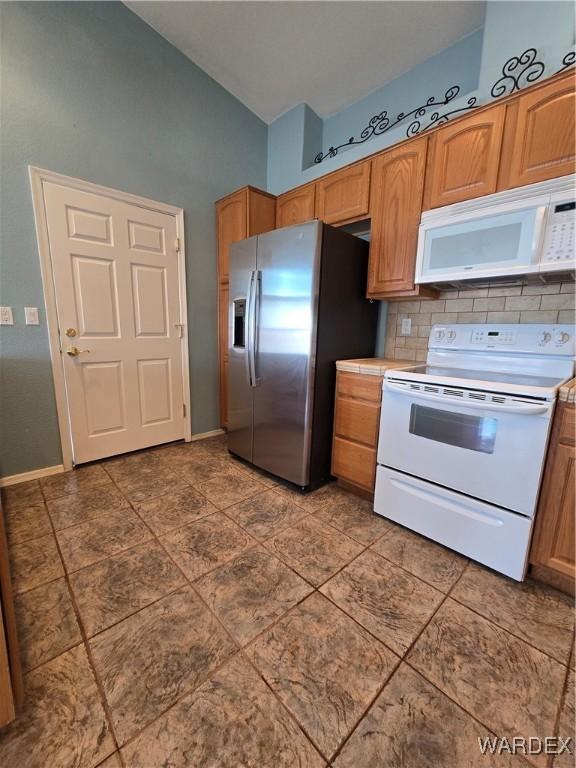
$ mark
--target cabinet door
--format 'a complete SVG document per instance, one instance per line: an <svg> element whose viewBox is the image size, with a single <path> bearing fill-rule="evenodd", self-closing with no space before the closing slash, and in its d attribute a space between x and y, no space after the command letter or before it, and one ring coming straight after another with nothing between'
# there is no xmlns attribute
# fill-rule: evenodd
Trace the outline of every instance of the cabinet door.
<svg viewBox="0 0 576 768"><path fill-rule="evenodd" d="M368 297L377 297L382 294L414 290L414 283L418 230L420 221L426 159L427 138L423 137L398 148L383 153L375 158L372 163L371 217L372 221L368 283Z"/></svg>
<svg viewBox="0 0 576 768"><path fill-rule="evenodd" d="M576 575L575 526L576 448L574 444L574 429L576 410L573 406L560 403L557 408L548 457L544 473L544 480L536 520L536 530L530 557L532 563L546 567L573 580Z"/></svg>
<svg viewBox="0 0 576 768"><path fill-rule="evenodd" d="M437 130L430 138L429 156L424 205L425 209L443 206L493 193L497 188L499 164L506 110L505 105L499 105L464 118Z"/></svg>
<svg viewBox="0 0 576 768"><path fill-rule="evenodd" d="M576 96L574 86L574 75L567 77L519 97L516 112L510 111L510 119L515 121L514 138L509 147L510 156L508 178L504 180L503 188L510 188L543 181L576 172L575 151L575 130Z"/></svg>
<svg viewBox="0 0 576 768"><path fill-rule="evenodd" d="M229 280L229 248L232 243L245 239L248 235L248 209L247 190L243 189L225 198L216 204L218 262L218 276L221 283Z"/></svg>
<svg viewBox="0 0 576 768"><path fill-rule="evenodd" d="M276 210L276 227L279 228L301 223L313 219L315 215L315 185L311 184L286 193L277 197Z"/></svg>
<svg viewBox="0 0 576 768"><path fill-rule="evenodd" d="M316 185L316 218L320 219L329 224L342 223L353 220L357 220L367 216L369 208L370 174L370 161L366 161L319 179Z"/></svg>

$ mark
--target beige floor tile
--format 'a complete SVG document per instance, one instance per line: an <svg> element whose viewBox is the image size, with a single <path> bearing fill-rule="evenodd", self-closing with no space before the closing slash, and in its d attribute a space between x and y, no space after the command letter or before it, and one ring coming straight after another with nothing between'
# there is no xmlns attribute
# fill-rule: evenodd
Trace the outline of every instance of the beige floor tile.
<svg viewBox="0 0 576 768"><path fill-rule="evenodd" d="M127 508L117 510L72 527L62 530L57 533L59 543L66 568L69 573L80 569L114 554L142 543L150 539L152 535L147 527L131 509Z"/></svg>
<svg viewBox="0 0 576 768"><path fill-rule="evenodd" d="M573 670L569 670L568 679L561 710L558 731L558 735L566 742L571 738L571 742L568 749L563 749L555 758L553 764L554 768L574 768L576 761L574 757L576 753L576 705L575 700L576 692L575 688L576 676Z"/></svg>
<svg viewBox="0 0 576 768"><path fill-rule="evenodd" d="M210 607L241 645L247 643L304 597L311 592L311 587L275 557L260 547L254 547L234 560L201 578L195 583L195 587Z"/></svg>
<svg viewBox="0 0 576 768"><path fill-rule="evenodd" d="M323 583L360 553L363 549L362 545L313 516L309 516L295 525L285 530L267 542L267 547L288 565L316 587Z"/></svg>
<svg viewBox="0 0 576 768"><path fill-rule="evenodd" d="M114 510L129 507L128 502L116 487L112 485L106 485L96 488L91 488L53 500L48 502L48 509L56 530L61 530L72 525L76 525Z"/></svg>
<svg viewBox="0 0 576 768"><path fill-rule="evenodd" d="M373 503L350 493L342 492L343 496L338 495L334 502L327 504L317 515L318 519L330 524L365 546L371 544L393 528L393 523L373 511Z"/></svg>
<svg viewBox="0 0 576 768"><path fill-rule="evenodd" d="M502 629L448 598L419 638L408 657L408 661L428 679L492 731L500 736L542 737L553 735L566 668ZM546 755L531 757L536 765L546 766Z"/></svg>
<svg viewBox="0 0 576 768"><path fill-rule="evenodd" d="M106 720L96 684L83 646L77 646L26 675L26 699L24 708L20 715L11 725L0 731L0 765L7 768L93 768L114 751L115 747Z"/></svg>
<svg viewBox="0 0 576 768"><path fill-rule="evenodd" d="M292 486L279 484L274 490L278 493L287 498L310 513L317 512L338 499L345 497L347 493L339 488L335 483L329 483L314 491L304 493Z"/></svg>
<svg viewBox="0 0 576 768"><path fill-rule="evenodd" d="M103 560L71 574L70 581L81 618L88 636L93 635L114 624L178 588L185 583L185 578L159 544L152 540L141 545Z"/></svg>
<svg viewBox="0 0 576 768"><path fill-rule="evenodd" d="M402 663L332 765L336 768L418 768L508 768L529 766L524 760L507 756L495 757L481 754L477 738L491 735L470 716L405 664Z"/></svg>
<svg viewBox="0 0 576 768"><path fill-rule="evenodd" d="M15 603L20 651L23 668L27 670L36 667L57 656L82 641L80 630L65 579L61 578L33 589L23 594L16 596Z"/></svg>
<svg viewBox="0 0 576 768"><path fill-rule="evenodd" d="M168 708L181 696L204 682L215 668L221 664L236 651L235 645L194 593L191 587L187 586L149 606L90 640L94 661L110 706L113 725L120 743L124 743Z"/></svg>
<svg viewBox="0 0 576 768"><path fill-rule="evenodd" d="M331 756L351 731L396 665L399 659L324 597L315 592L287 614L269 630L262 634L248 649L249 655L264 678L325 756Z"/></svg>
<svg viewBox="0 0 576 768"><path fill-rule="evenodd" d="M412 573L442 592L448 592L461 575L468 562L466 558L418 534L403 528L398 528L372 546L372 550Z"/></svg>
<svg viewBox="0 0 576 768"><path fill-rule="evenodd" d="M143 482L146 478L156 475L161 469L160 463L157 455L151 451L145 451L138 453L129 454L105 461L101 465L112 479L114 482L119 483L124 481L128 482L132 479L136 478Z"/></svg>
<svg viewBox="0 0 576 768"><path fill-rule="evenodd" d="M275 487L279 481L274 477L257 467L239 459L229 453L225 458L225 460L231 468L249 476L254 480L269 488Z"/></svg>
<svg viewBox="0 0 576 768"><path fill-rule="evenodd" d="M574 631L574 606L573 599L543 584L529 581L520 583L475 564L471 564L452 594L455 599L565 664L568 664Z"/></svg>
<svg viewBox="0 0 576 768"><path fill-rule="evenodd" d="M64 575L62 564L57 548L55 536L51 533L40 537L10 546L9 552L11 564L11 574L14 591L18 593L24 592L37 586L54 580Z"/></svg>
<svg viewBox="0 0 576 768"><path fill-rule="evenodd" d="M187 487L182 490L172 492L137 504L136 511L156 535L160 536L174 529L180 528L215 512L216 508L201 494L192 488Z"/></svg>
<svg viewBox="0 0 576 768"><path fill-rule="evenodd" d="M124 479L117 481L118 486L123 494L130 502L134 504L163 495L164 494L186 488L187 484L184 480L173 472L160 466L156 473L151 473L141 478L136 472L131 478Z"/></svg>
<svg viewBox="0 0 576 768"><path fill-rule="evenodd" d="M195 450L173 456L168 460L163 458L163 464L170 466L170 468L188 483L195 486L215 478L229 471L230 467L224 458L219 457L206 451L200 450Z"/></svg>
<svg viewBox="0 0 576 768"><path fill-rule="evenodd" d="M278 533L301 520L308 513L285 497L270 490L258 494L242 502L227 509L226 514L234 520L258 540L263 541Z"/></svg>
<svg viewBox="0 0 576 768"><path fill-rule="evenodd" d="M254 544L254 540L241 528L221 513L217 512L213 515L206 517L183 528L168 534L161 539L162 544L190 580L196 579L237 556Z"/></svg>
<svg viewBox="0 0 576 768"><path fill-rule="evenodd" d="M415 639L443 599L442 594L405 571L370 551L366 551L322 587L321 592L333 600L336 604L399 655L403 655Z"/></svg>
<svg viewBox="0 0 576 768"><path fill-rule="evenodd" d="M229 470L209 480L197 484L198 490L206 496L214 505L220 509L224 509L256 494L264 490L264 486L260 483L256 482L246 475L234 470Z"/></svg>
<svg viewBox="0 0 576 768"><path fill-rule="evenodd" d="M87 489L109 484L111 481L107 474L101 466L96 464L86 466L78 467L71 471L47 477L40 480L42 490L46 499L51 500Z"/></svg>
<svg viewBox="0 0 576 768"><path fill-rule="evenodd" d="M52 533L52 529L46 507L44 504L23 507L19 507L15 509L11 508L5 511L5 519L7 539L11 543L18 543Z"/></svg>
<svg viewBox="0 0 576 768"><path fill-rule="evenodd" d="M41 504L45 501L42 494L39 482L35 480L27 482L8 486L1 490L4 508L8 510L13 510L18 508Z"/></svg>
<svg viewBox="0 0 576 768"><path fill-rule="evenodd" d="M111 755L103 762L98 765L97 768L123 768L122 764L120 760L120 752L116 752Z"/></svg>
<svg viewBox="0 0 576 768"><path fill-rule="evenodd" d="M240 657L236 657L213 675L197 690L185 697L123 750L126 763L131 768L149 768L163 765L172 768L286 768L321 768L324 762L248 662Z"/></svg>

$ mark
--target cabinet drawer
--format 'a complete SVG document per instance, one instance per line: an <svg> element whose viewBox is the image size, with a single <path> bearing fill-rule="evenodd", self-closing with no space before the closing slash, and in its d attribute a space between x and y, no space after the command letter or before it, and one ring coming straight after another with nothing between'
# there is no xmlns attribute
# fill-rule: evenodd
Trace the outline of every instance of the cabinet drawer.
<svg viewBox="0 0 576 768"><path fill-rule="evenodd" d="M359 444L350 442L344 438L335 437L333 443L332 468L332 474L339 478L369 491L373 491L375 478L376 450Z"/></svg>
<svg viewBox="0 0 576 768"><path fill-rule="evenodd" d="M341 395L371 401L379 404L381 400L382 386L383 377L366 374L358 374L343 372L338 372L337 377L337 396Z"/></svg>
<svg viewBox="0 0 576 768"><path fill-rule="evenodd" d="M360 442L375 448L377 444L380 408L379 404L371 403L340 396L336 398L335 419L335 435Z"/></svg>

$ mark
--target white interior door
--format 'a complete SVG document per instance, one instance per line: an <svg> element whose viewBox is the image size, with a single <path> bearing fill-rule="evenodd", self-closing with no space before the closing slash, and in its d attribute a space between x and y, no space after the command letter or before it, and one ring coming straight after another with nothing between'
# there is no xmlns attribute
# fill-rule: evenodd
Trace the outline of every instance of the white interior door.
<svg viewBox="0 0 576 768"><path fill-rule="evenodd" d="M44 199L74 460L79 463L179 439L185 436L183 372L182 352L184 323L181 313L176 217L101 195L89 193L55 183L44 183Z"/></svg>

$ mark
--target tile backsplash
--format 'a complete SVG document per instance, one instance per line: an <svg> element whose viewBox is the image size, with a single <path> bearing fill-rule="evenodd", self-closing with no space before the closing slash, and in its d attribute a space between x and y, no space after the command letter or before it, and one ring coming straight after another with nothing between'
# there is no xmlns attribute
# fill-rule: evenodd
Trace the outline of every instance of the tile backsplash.
<svg viewBox="0 0 576 768"><path fill-rule="evenodd" d="M565 282L546 285L511 285L505 286L495 283L489 287L442 291L436 300L392 301L388 302L388 309L385 344L385 356L389 358L422 361L426 359L429 333L433 324L442 323L575 323L575 282ZM402 319L412 319L411 335L401 335Z"/></svg>

